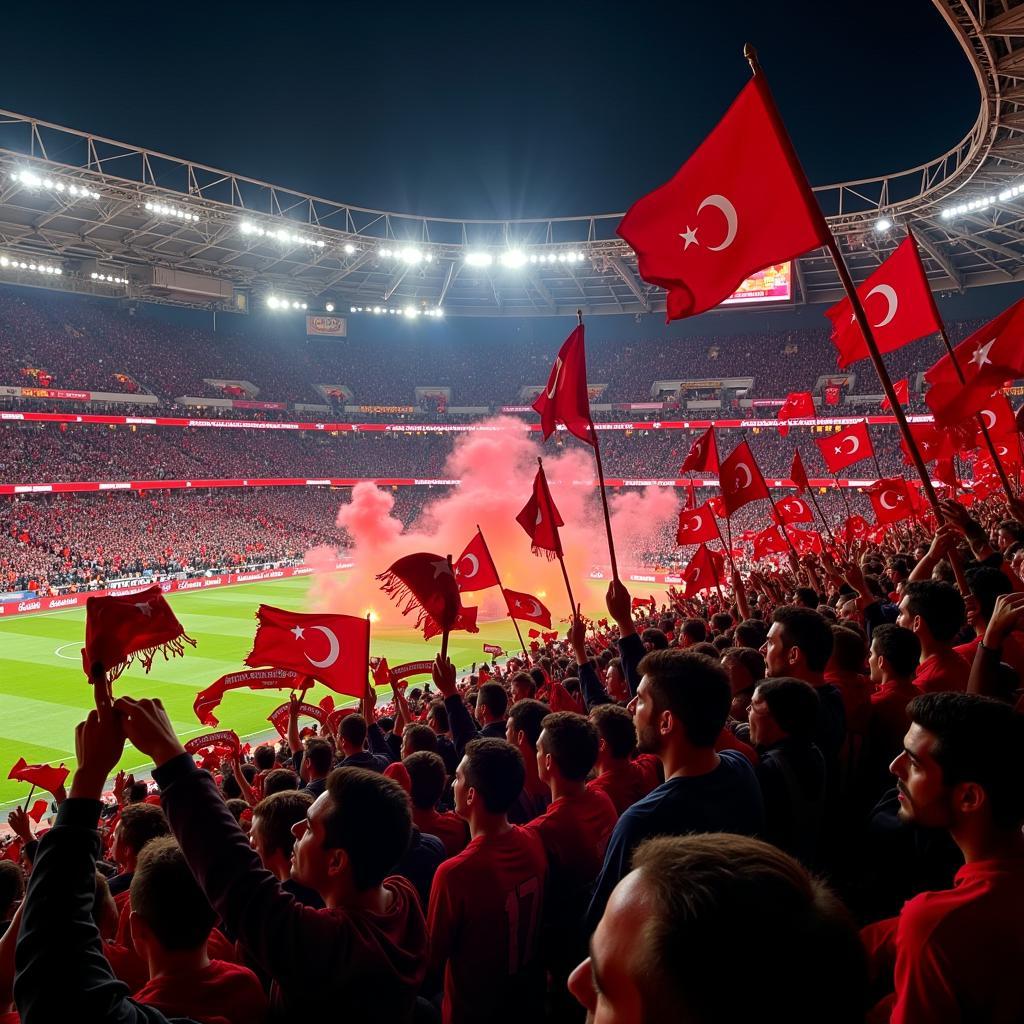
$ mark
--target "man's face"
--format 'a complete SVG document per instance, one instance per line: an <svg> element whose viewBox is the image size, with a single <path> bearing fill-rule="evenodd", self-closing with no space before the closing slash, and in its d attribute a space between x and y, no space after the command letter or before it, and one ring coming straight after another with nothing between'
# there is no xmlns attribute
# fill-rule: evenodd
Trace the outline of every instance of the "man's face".
<svg viewBox="0 0 1024 1024"><path fill-rule="evenodd" d="M258 815L253 815L249 835L249 841L252 848L259 856L264 866L267 866L267 852L262 817Z"/></svg>
<svg viewBox="0 0 1024 1024"><path fill-rule="evenodd" d="M298 882L322 893L328 886L332 871L343 851L325 848L325 819L334 809L333 798L326 792L319 796L307 811L307 816L292 827L292 832L296 839L292 853L291 876Z"/></svg>
<svg viewBox="0 0 1024 1024"><path fill-rule="evenodd" d="M773 718L766 702L761 696L758 688L753 693L748 714L748 720L751 743L755 745L769 745L777 741L781 737L781 732Z"/></svg>
<svg viewBox="0 0 1024 1024"><path fill-rule="evenodd" d="M654 706L648 677L645 675L641 680L636 695L627 707L633 715L638 739L638 748L640 752L658 754L661 748L661 737L657 724L657 714Z"/></svg>
<svg viewBox="0 0 1024 1024"><path fill-rule="evenodd" d="M1002 553L1006 551L1014 542L1013 536L1003 529L998 529L996 537L998 550Z"/></svg>
<svg viewBox="0 0 1024 1024"><path fill-rule="evenodd" d="M765 658L768 677L784 676L789 674L788 663L789 665L788 650L783 641L783 627L781 623L773 623L769 630L767 639L760 652Z"/></svg>
<svg viewBox="0 0 1024 1024"><path fill-rule="evenodd" d="M513 682L511 688L512 699L513 703L530 696L529 688L524 681L519 680Z"/></svg>
<svg viewBox="0 0 1024 1024"><path fill-rule="evenodd" d="M454 806L455 813L464 819L468 819L469 809L469 795L472 791L467 782L466 775L468 760L464 757L457 767L453 786Z"/></svg>
<svg viewBox="0 0 1024 1024"><path fill-rule="evenodd" d="M120 821L115 828L111 846L111 856L115 863L123 869L127 861L130 852L124 842L123 827Z"/></svg>
<svg viewBox="0 0 1024 1024"><path fill-rule="evenodd" d="M909 597L903 597L898 606L899 610L896 624L907 629L913 630L913 626L915 617L911 615L908 607L909 601Z"/></svg>
<svg viewBox="0 0 1024 1024"><path fill-rule="evenodd" d="M573 971L568 982L569 991L586 1008L588 1024L643 1024L646 1018L642 993L649 984L638 968L638 949L643 944L652 912L651 902L640 872L633 871L620 881L613 891L590 944L590 956Z"/></svg>
<svg viewBox="0 0 1024 1024"><path fill-rule="evenodd" d="M879 653L875 642L872 642L869 652L868 663L870 680L874 685L879 686L883 684L883 674L882 657Z"/></svg>
<svg viewBox="0 0 1024 1024"><path fill-rule="evenodd" d="M538 739L536 751L536 760L539 780L545 784L549 784L551 773L547 766L548 759L547 740L546 732L542 730Z"/></svg>
<svg viewBox="0 0 1024 1024"><path fill-rule="evenodd" d="M605 677L606 681L606 687L609 694L614 700L625 700L628 696L627 690L622 672L614 665L610 664L607 668Z"/></svg>
<svg viewBox="0 0 1024 1024"><path fill-rule="evenodd" d="M948 826L950 819L949 789L944 782L941 768L932 756L937 742L935 736L913 722L904 740L904 751L890 764L890 771L896 776L900 807L898 816L905 821L911 821L923 827L943 828Z"/></svg>

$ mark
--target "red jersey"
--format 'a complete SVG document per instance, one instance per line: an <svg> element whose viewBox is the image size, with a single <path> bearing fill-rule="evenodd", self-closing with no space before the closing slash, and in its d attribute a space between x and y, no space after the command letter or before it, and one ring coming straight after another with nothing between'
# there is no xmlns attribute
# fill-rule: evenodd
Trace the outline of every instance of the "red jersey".
<svg viewBox="0 0 1024 1024"><path fill-rule="evenodd" d="M988 1024L1010 1024L1024 1020L1024 989L1019 980L1020 963L1024 962L1024 931L1020 924L1020 908L1024 906L1024 860L991 860L966 864L956 873L953 889L923 893L906 902L899 916L867 926L861 933L874 975L892 971L895 993L885 1003L891 1007L891 1024L984 1022Z"/></svg>
<svg viewBox="0 0 1024 1024"><path fill-rule="evenodd" d="M545 813L523 827L539 836L547 853L552 874L571 878L574 884L591 885L603 866L605 849L618 817L614 804L606 793L586 788L583 793L573 798L562 797L552 802Z"/></svg>
<svg viewBox="0 0 1024 1024"><path fill-rule="evenodd" d="M638 765L644 772L651 784L651 789L655 788L664 781L664 776L663 767L658 757L654 754L640 753L633 758L634 763Z"/></svg>
<svg viewBox="0 0 1024 1024"><path fill-rule="evenodd" d="M859 673L844 671L825 671L825 681L838 689L842 698L846 719L848 732L858 735L863 735L867 728L870 715L870 706L872 691L872 685L869 677Z"/></svg>
<svg viewBox="0 0 1024 1024"><path fill-rule="evenodd" d="M914 680L915 686L923 693L954 691L959 692L966 692L970 674L971 666L962 656L951 649L931 655L919 665Z"/></svg>
<svg viewBox="0 0 1024 1024"><path fill-rule="evenodd" d="M1005 640L1000 653L1000 660L1006 663L1017 673L1019 678L1024 679L1024 645L1020 634L1010 634ZM978 635L972 640L953 649L972 666L974 658L983 637Z"/></svg>
<svg viewBox="0 0 1024 1024"><path fill-rule="evenodd" d="M465 848L469 840L469 833L467 821L450 812L439 813L433 808L424 810L413 808L412 815L413 821L422 833L435 836L441 840L448 858L453 857Z"/></svg>
<svg viewBox="0 0 1024 1024"><path fill-rule="evenodd" d="M639 765L631 761L615 762L614 767L602 773L586 784L589 790L598 790L606 794L612 802L617 814L621 815L631 805L648 794L653 788L649 775Z"/></svg>
<svg viewBox="0 0 1024 1024"><path fill-rule="evenodd" d="M434 877L429 903L430 964L435 971L444 967L443 1021L448 1024L486 1020L491 1024L516 1024L543 1017L544 981L537 956L539 933L548 860L539 838L524 828L514 826L494 837L476 836L460 853L440 865Z"/></svg>
<svg viewBox="0 0 1024 1024"><path fill-rule="evenodd" d="M217 960L211 960L206 968L189 975L160 976L152 979L133 996L136 1002L154 1007L169 1017L186 1017L202 1023L212 1020L224 1020L231 1024L262 1024L266 1019L268 1011L267 998L255 974L247 968Z"/></svg>

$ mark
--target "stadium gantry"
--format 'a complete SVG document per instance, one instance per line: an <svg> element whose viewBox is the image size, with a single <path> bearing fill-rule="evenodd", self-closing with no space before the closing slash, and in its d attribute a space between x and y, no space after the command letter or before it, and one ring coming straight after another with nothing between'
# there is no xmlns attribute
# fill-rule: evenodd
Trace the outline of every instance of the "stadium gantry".
<svg viewBox="0 0 1024 1024"><path fill-rule="evenodd" d="M245 312L255 301L327 313L379 307L416 314L523 315L652 313L664 310L664 293L639 280L633 251L614 234L622 213L529 220L456 220L366 209L325 199L10 112L0 111L0 281L141 300ZM932 0L959 41L976 75L981 103L971 132L944 154L911 170L814 189L855 275L860 280L887 257L909 226L920 242L933 289L949 290L1021 280L1024 270L1024 0ZM833 265L823 249L795 261L793 300L800 302L834 301L841 291Z"/></svg>

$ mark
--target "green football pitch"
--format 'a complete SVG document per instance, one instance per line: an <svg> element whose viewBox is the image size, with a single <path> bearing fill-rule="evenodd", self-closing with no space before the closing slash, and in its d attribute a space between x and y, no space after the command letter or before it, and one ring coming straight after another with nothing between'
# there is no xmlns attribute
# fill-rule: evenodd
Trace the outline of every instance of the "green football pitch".
<svg viewBox="0 0 1024 1024"><path fill-rule="evenodd" d="M80 651L84 637L84 610L27 615L0 622L0 810L27 799L29 786L6 776L20 756L30 763L74 764L74 728L92 706L92 692L82 671ZM192 707L197 693L223 674L241 669L256 630L255 611L260 602L295 610L305 610L309 577L173 595L169 601L188 634L198 642L182 658L156 659L148 676L136 663L114 685L115 695L160 697L183 741L210 731L197 720ZM273 733L266 716L287 698L286 690L252 691L242 689L228 692L218 710L219 728L230 728L246 739ZM412 628L373 628L370 653L388 658L390 665L431 658L439 651L439 638L428 643ZM461 670L485 659L482 643L495 643L514 653L517 643L511 620L482 623L478 634L452 633L449 645L450 657ZM130 770L148 767L147 757L128 746L120 766ZM319 684L308 692L315 704L329 691ZM339 707L348 699L335 696Z"/></svg>

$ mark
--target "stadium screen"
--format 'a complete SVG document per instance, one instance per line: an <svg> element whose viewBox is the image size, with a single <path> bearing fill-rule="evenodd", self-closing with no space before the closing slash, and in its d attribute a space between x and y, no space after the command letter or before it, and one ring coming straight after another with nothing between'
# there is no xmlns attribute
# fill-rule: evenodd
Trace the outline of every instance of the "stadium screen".
<svg viewBox="0 0 1024 1024"><path fill-rule="evenodd" d="M723 304L762 303L790 301L792 297L792 261L770 266L756 273L742 283L735 293L725 300Z"/></svg>

